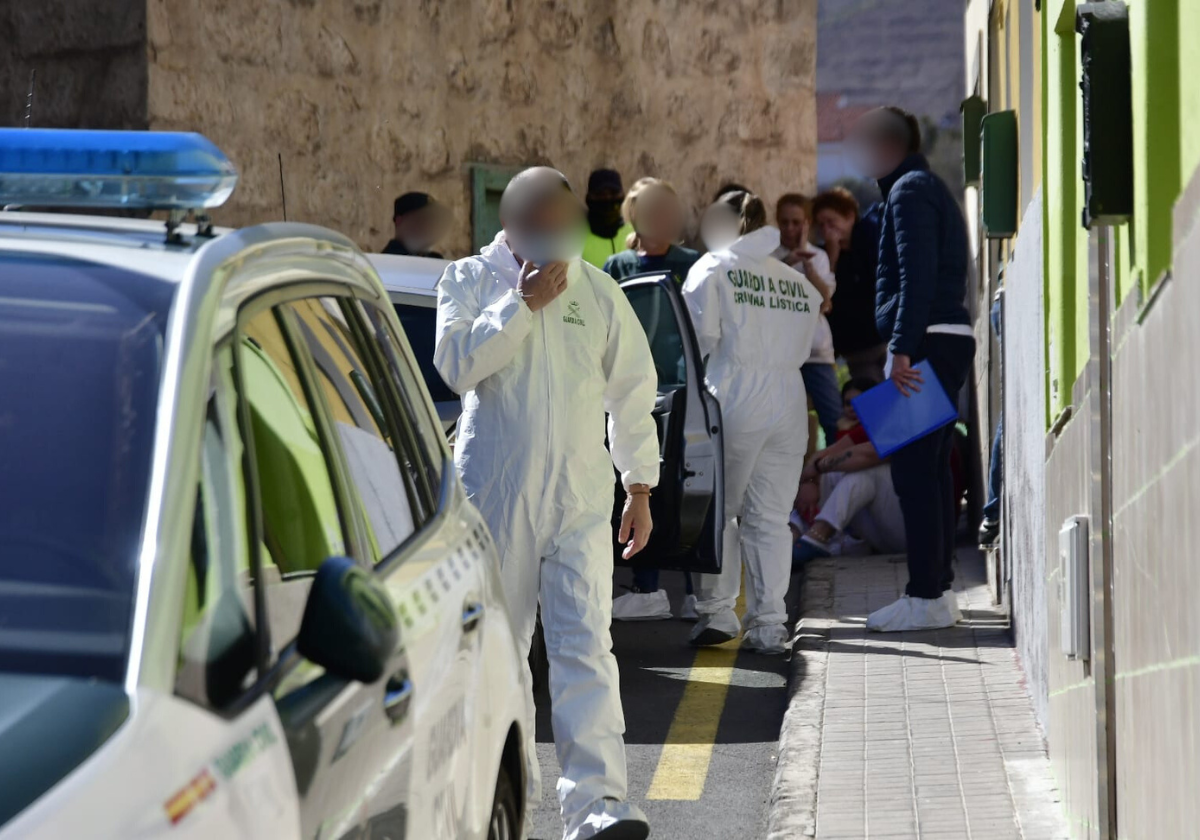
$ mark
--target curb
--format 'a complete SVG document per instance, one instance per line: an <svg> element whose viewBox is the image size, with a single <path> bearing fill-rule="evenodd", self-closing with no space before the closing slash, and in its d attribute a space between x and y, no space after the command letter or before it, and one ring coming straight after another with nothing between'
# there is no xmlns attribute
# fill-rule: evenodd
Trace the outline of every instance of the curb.
<svg viewBox="0 0 1200 840"><path fill-rule="evenodd" d="M824 709L828 635L833 598L834 561L816 561L805 568L796 618L788 683L788 705L781 725L776 772L770 793L767 840L789 840L816 835L816 801L818 785L821 733Z"/></svg>

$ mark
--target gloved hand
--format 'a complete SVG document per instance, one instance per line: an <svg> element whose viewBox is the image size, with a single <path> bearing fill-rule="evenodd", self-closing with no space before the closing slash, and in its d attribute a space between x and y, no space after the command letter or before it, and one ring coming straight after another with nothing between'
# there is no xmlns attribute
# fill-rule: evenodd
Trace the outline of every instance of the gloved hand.
<svg viewBox="0 0 1200 840"><path fill-rule="evenodd" d="M536 312L549 304L565 290L567 285L567 264L562 262L548 263L540 268L525 260L519 275L517 290L531 311Z"/></svg>

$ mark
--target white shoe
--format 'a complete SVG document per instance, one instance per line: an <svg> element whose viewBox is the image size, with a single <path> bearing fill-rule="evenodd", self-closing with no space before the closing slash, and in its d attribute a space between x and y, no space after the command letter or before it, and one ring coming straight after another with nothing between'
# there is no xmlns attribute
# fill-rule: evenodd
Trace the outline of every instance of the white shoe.
<svg viewBox="0 0 1200 840"><path fill-rule="evenodd" d="M644 840L649 834L648 822L644 814L638 807L624 801L610 798L605 798L594 803L590 810L574 825L568 823L564 829L563 840Z"/></svg>
<svg viewBox="0 0 1200 840"><path fill-rule="evenodd" d="M914 630L940 629L953 626L956 621L945 598L928 599L912 597L905 595L893 603L874 612L867 617L866 629L878 632L898 632Z"/></svg>
<svg viewBox="0 0 1200 840"><path fill-rule="evenodd" d="M660 589L652 593L630 592L614 599L612 609L612 619L622 621L642 621L670 619L672 615L669 599L665 590Z"/></svg>
<svg viewBox="0 0 1200 840"><path fill-rule="evenodd" d="M787 652L788 648L789 636L783 624L775 624L754 627L746 632L743 642L743 646L751 650L766 654L782 654Z"/></svg>
<svg viewBox="0 0 1200 840"><path fill-rule="evenodd" d="M697 597L693 594L687 594L684 599L680 614L680 618L686 621L690 621L694 622L699 620L699 615L696 610Z"/></svg>
<svg viewBox="0 0 1200 840"><path fill-rule="evenodd" d="M962 621L963 615L958 602L957 593L951 589L943 592L942 598L946 603L949 610L956 623Z"/></svg>
<svg viewBox="0 0 1200 840"><path fill-rule="evenodd" d="M741 629L740 621L732 609L727 609L714 614L701 614L698 622L693 629L689 637L689 643L694 646L699 647L718 645L736 638Z"/></svg>

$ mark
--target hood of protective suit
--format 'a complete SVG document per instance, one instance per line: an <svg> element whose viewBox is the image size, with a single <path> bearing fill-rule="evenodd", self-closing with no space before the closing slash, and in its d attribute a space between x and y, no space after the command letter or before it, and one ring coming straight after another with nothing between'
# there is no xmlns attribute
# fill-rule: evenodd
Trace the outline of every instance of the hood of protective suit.
<svg viewBox="0 0 1200 840"><path fill-rule="evenodd" d="M815 330L819 324L821 296L803 274L770 256L779 246L779 231L773 227L763 227L739 238L728 249L706 254L691 269L683 290L702 354L708 357L706 381L711 392L721 401L723 414L732 411L765 412L764 417L779 412L804 412L805 394L798 369L808 359Z"/></svg>

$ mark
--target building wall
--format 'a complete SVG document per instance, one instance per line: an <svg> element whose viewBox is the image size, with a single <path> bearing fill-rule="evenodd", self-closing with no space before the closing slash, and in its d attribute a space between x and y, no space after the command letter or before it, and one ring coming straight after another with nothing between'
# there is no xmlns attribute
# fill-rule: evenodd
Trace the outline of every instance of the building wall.
<svg viewBox="0 0 1200 840"><path fill-rule="evenodd" d="M611 0L360 0L328 4L305 0L217 0L204 4L148 0L148 124L155 129L200 129L226 151L241 169L242 182L217 222L241 225L282 215L279 163L282 155L288 218L337 227L368 249L379 249L391 235L391 199L414 188L435 194L452 209L457 223L445 249L452 256L470 252L470 163L515 166L549 164L561 168L581 191L591 168L614 165L629 182L651 174L672 180L687 206L698 209L724 180L740 180L772 201L784 191L815 187L815 0L746 0L698 5L684 0L629 4Z"/></svg>
<svg viewBox="0 0 1200 840"><path fill-rule="evenodd" d="M36 127L89 127L136 129L145 128L146 70L145 54L146 20L144 0L0 0L0 92L0 126L24 126L31 70L36 73L30 125Z"/></svg>

